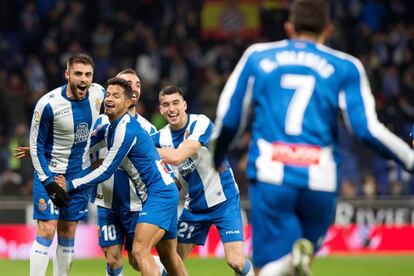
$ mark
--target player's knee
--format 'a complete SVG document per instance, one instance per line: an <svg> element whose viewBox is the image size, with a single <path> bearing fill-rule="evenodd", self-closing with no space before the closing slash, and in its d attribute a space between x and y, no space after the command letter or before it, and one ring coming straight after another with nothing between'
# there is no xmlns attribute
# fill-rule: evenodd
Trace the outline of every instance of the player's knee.
<svg viewBox="0 0 414 276"><path fill-rule="evenodd" d="M58 223L57 227L58 235L62 237L70 238L75 236L77 226L77 222L75 221L64 221L60 220Z"/></svg>
<svg viewBox="0 0 414 276"><path fill-rule="evenodd" d="M56 231L57 226L55 221L43 221L39 223L38 224L38 235L44 237L45 237L51 240L53 239Z"/></svg>
<svg viewBox="0 0 414 276"><path fill-rule="evenodd" d="M228 254L226 257L226 261L227 263L234 271L239 272L243 270L245 263L245 258L243 254L236 252L235 252Z"/></svg>
<svg viewBox="0 0 414 276"><path fill-rule="evenodd" d="M135 243L133 249L131 253L135 260L135 261L139 263L139 260L146 257L149 253L150 255L150 250L145 245L140 243Z"/></svg>

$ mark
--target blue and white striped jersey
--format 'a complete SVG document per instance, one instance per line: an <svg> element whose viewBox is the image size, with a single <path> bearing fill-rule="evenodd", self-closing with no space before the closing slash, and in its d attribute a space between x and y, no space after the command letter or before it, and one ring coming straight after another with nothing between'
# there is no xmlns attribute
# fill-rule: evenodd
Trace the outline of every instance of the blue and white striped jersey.
<svg viewBox="0 0 414 276"><path fill-rule="evenodd" d="M250 180L322 191L336 191L338 186L338 171L339 153L337 135L337 114L343 110L347 122L357 137L377 152L396 161L412 171L414 163L414 154L410 147L384 127L377 119L374 101L366 74L362 65L356 58L325 46L308 41L291 39L277 42L255 44L247 49L229 78L220 98L217 113L215 140L216 163L219 163L219 154L236 143L247 121L249 106L253 105L253 115L252 136L249 154L247 173Z"/></svg>
<svg viewBox="0 0 414 276"><path fill-rule="evenodd" d="M118 169L110 178L99 185L96 186L91 201L97 205L100 206L111 209L126 209L132 211L140 211L142 208L142 204L141 200L138 196L138 192L134 183L123 169ZM97 118L94 128L94 133L99 131L101 128L105 128L105 135L107 138L110 123L108 117L103 114ZM151 134L156 133L156 128L143 117L136 114L134 117L140 124L144 130ZM107 146L99 150L98 159L104 158L107 153Z"/></svg>
<svg viewBox="0 0 414 276"><path fill-rule="evenodd" d="M202 146L194 155L177 167L184 190L187 193L184 207L194 211L203 210L235 197L239 192L231 169L226 159L226 169L220 174L212 167L211 155L208 149L209 140L214 128L213 123L204 115L188 114L187 124L183 129L176 131L172 130L168 124L157 133L152 136L156 147L162 148L169 147L178 148L181 143L186 139L188 139L200 142Z"/></svg>
<svg viewBox="0 0 414 276"><path fill-rule="evenodd" d="M87 98L77 101L68 98L66 92L67 85L57 88L46 94L37 102L32 119L30 134L30 153L35 170L43 184L47 184L53 181L52 173L63 174L75 174L90 166L89 149L91 131L99 112L105 93L104 88L98 84L94 83L89 87Z"/></svg>
<svg viewBox="0 0 414 276"><path fill-rule="evenodd" d="M99 142L106 140L108 151L101 166L90 173L82 177L66 181L70 190L71 185L75 188L86 185L96 185L105 181L111 177L118 168L124 169L135 183L142 201L146 200L148 193L154 194L158 191L169 189L176 189L171 173L162 161L149 134L143 129L136 119L127 113L120 118L110 124L107 129L102 128L91 137L91 142L92 146L99 144Z"/></svg>

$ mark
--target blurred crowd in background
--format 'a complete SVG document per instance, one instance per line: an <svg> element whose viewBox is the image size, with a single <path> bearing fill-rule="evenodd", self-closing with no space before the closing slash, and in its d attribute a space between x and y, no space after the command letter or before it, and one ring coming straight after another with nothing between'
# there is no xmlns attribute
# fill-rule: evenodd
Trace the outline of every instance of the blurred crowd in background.
<svg viewBox="0 0 414 276"><path fill-rule="evenodd" d="M29 158L19 160L12 156L13 149L20 145L27 145L32 114L35 103L43 94L65 83L64 74L67 58L73 53L86 52L93 57L95 64L94 81L105 86L106 80L124 68L132 68L137 71L142 83L142 92L139 112L159 128L166 124L158 111L157 95L160 88L170 83L179 86L185 91L190 113L202 113L214 120L217 101L224 84L246 47L253 42L267 42L286 38L282 24L287 18L288 0L237 1L191 0L92 0L88 1L70 0L40 0L34 1L16 0L0 2L0 195L31 195L33 169ZM328 45L356 56L362 61L368 73L380 120L391 130L411 144L410 135L414 114L414 1L405 0L332 0L332 14L335 31ZM345 198L368 197L396 197L414 194L414 178L395 163L386 160L359 145L342 123L339 133L343 147L342 184L341 196ZM231 153L230 159L243 196L247 194L247 181L244 175L244 155L249 139L247 134L241 141L238 149Z"/></svg>

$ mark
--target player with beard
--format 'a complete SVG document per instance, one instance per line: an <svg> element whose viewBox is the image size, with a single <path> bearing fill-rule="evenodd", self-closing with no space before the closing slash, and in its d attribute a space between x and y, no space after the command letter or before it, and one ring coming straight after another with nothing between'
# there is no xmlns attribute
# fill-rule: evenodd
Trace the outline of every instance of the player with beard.
<svg viewBox="0 0 414 276"><path fill-rule="evenodd" d="M75 233L78 221L86 219L88 212L89 190L85 190L75 194L70 198L63 189L54 182L54 175L61 174L70 178L73 174L78 173L90 166L89 151L91 130L99 114L99 110L105 94L104 88L97 84L92 82L94 64L90 56L83 54L77 54L69 58L65 75L68 82L44 95L36 104L32 120L30 134L30 153L35 170L33 188L33 201L34 207L33 218L37 220L37 234L31 250L30 259L30 275L45 275L49 259L49 249L56 231L58 236L58 244L53 264L54 275L69 275L74 255L74 243Z"/></svg>
<svg viewBox="0 0 414 276"><path fill-rule="evenodd" d="M130 265L136 270L138 270L138 265L135 261L131 253L134 234L135 222L139 213L142 208L142 203L135 186L124 170L119 169L111 178L94 188L91 199L97 206L99 233L99 243L104 253L107 263L106 270L108 275L123 275L122 246L125 243L125 248L128 252L128 257ZM150 135L156 133L156 128L143 117L136 112L136 108L141 92L141 85L140 80L136 72L132 69L128 68L118 73L117 77L124 79L130 84L133 91L134 104L130 107L128 111ZM97 118L93 131L96 131L110 123L108 118L104 113ZM22 146L15 149L15 157L20 158L26 157L29 151L29 147ZM105 147L99 151L95 156L96 160L103 158L107 151ZM165 268L160 261L159 256L153 256L154 260L161 271ZM93 166L100 164L98 161Z"/></svg>

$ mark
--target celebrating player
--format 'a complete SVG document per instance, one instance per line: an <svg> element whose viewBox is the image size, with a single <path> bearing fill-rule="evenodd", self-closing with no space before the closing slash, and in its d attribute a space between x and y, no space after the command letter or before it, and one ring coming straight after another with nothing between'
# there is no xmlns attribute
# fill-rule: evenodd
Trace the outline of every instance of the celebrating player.
<svg viewBox="0 0 414 276"><path fill-rule="evenodd" d="M69 58L65 75L68 83L44 95L37 103L33 115L30 134L30 152L35 170L33 189L33 201L34 207L33 218L37 220L37 232L30 256L30 275L45 275L49 259L48 254L56 229L58 237L58 244L53 264L54 275L69 275L74 253L74 240L77 222L86 218L88 213L87 207L89 199L88 190L73 195L70 199L64 190L54 182L54 175L62 174L68 177L77 173L90 166L89 153L90 134L94 123L99 114L99 110L104 96L104 89L99 85L92 82L94 61L86 54L77 54Z"/></svg>
<svg viewBox="0 0 414 276"><path fill-rule="evenodd" d="M125 244L125 248L128 252L128 256L129 262L134 269L138 270L138 265L131 254L136 220L142 207L142 203L135 185L124 169L118 169L114 175L100 185L96 186L94 195L91 200L97 205L99 232L99 243L105 255L107 262L107 273L110 275L123 275L122 249L122 245ZM127 81L131 86L133 93L134 104L132 104L128 111L131 116L136 119L147 132L151 134L156 132L156 128L143 117L136 113L136 105L139 99L141 92L140 80L133 69L126 69L117 74L117 77L121 78ZM103 114L97 120L94 130L97 131L109 123L108 117ZM99 152L99 156L105 157L106 152L106 147ZM163 268L158 256L154 256L157 265Z"/></svg>
<svg viewBox="0 0 414 276"><path fill-rule="evenodd" d="M228 80L221 95L217 112L214 157L215 166L219 168L228 149L236 144L248 118L250 103L254 112L251 143L249 149L247 174L251 183L249 191L253 232L253 260L255 268L262 270L260 275L282 275L293 268L301 275L310 273L312 247L318 249L329 226L333 221L339 183L338 170L339 156L337 126L337 115L341 110L357 137L377 152L400 163L408 170L414 170L414 153L409 146L389 131L378 121L368 80L362 64L356 58L322 45L334 29L329 22L329 8L325 0L297 0L292 3L288 20L285 24L285 29L290 39L277 42L254 44L246 50Z"/></svg>
<svg viewBox="0 0 414 276"><path fill-rule="evenodd" d="M108 152L100 167L85 176L67 181L61 176L55 177L55 181L69 190L76 188L81 189L92 185L96 185L106 180L121 166L137 185L143 205L136 224L132 253L137 263L142 275L159 275L159 271L151 255L151 248L156 246L159 255L168 272L175 275L187 275L184 265L176 252L176 230L178 191L169 171L162 161L149 135L142 127L128 112L129 107L133 104L132 89L128 82L120 78L114 78L108 81L107 93L105 99L105 113L109 119L110 123L108 127L100 129L92 138L91 145L97 145L102 141L108 146Z"/></svg>
<svg viewBox="0 0 414 276"><path fill-rule="evenodd" d="M209 140L214 126L205 115L186 114L187 105L181 89L175 86L167 86L159 92L160 111L169 124L152 137L164 161L176 167L180 181L186 193L186 200L184 208L178 222L178 253L184 261L196 244L204 245L211 225L216 225L219 231L221 239L224 243L225 257L228 264L238 275L253 275L253 269L249 260L244 257L243 250L243 228L240 210L240 201L238 188L227 160L223 165L220 173L216 172L211 162L211 155L208 149Z"/></svg>

